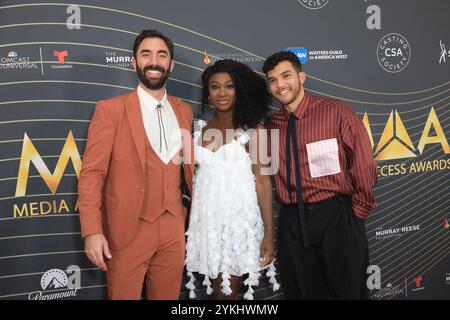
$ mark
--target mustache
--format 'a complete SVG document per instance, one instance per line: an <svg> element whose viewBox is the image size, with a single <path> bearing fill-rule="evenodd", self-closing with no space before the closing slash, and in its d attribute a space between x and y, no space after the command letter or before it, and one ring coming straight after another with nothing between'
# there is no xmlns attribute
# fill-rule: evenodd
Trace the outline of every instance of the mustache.
<svg viewBox="0 0 450 320"><path fill-rule="evenodd" d="M147 71L153 70L154 71L159 71L164 74L165 74L166 70L166 69L160 66L156 65L152 65L144 67L142 71L143 71L144 75Z"/></svg>

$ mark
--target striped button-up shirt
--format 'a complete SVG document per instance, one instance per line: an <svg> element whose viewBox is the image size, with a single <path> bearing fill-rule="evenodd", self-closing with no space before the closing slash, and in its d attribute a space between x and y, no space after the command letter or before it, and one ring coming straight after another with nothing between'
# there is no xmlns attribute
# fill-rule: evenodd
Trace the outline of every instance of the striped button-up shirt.
<svg viewBox="0 0 450 320"><path fill-rule="evenodd" d="M377 170L368 135L361 121L352 109L341 101L324 97L314 96L305 92L303 99L293 114L296 121L296 132L299 154L302 195L305 203L314 203L328 198L338 193L351 196L354 213L361 218L366 218L370 210L377 207L372 190L377 180ZM271 144L278 143L278 170L273 176L277 192L277 201L281 204L297 203L295 191L295 166L293 154L291 154L291 188L288 192L286 165L286 135L288 120L291 113L283 107L271 115L267 123L267 127L272 137ZM274 141L273 129L279 130L278 141Z"/></svg>

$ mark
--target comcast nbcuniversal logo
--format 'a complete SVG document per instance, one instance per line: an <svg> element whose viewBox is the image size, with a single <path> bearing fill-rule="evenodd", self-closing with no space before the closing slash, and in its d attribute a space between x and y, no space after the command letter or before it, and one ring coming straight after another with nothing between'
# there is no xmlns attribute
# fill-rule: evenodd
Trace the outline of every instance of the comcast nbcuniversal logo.
<svg viewBox="0 0 450 320"><path fill-rule="evenodd" d="M385 71L392 73L397 73L405 69L410 59L411 53L411 49L409 43L403 35L396 33L391 33L382 37L378 44L377 49L377 58L380 65Z"/></svg>
<svg viewBox="0 0 450 320"><path fill-rule="evenodd" d="M309 9L320 9L326 5L327 3L328 5L329 0L298 0L303 6Z"/></svg>

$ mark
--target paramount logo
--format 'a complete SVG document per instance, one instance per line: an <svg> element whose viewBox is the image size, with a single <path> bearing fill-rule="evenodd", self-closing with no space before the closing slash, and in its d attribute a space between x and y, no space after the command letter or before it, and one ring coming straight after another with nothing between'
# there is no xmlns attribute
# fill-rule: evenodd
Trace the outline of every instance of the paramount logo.
<svg viewBox="0 0 450 320"><path fill-rule="evenodd" d="M81 288L81 279L79 266L75 265L70 265L64 273L64 271L56 268L46 271L41 278L40 284L43 291L35 291L30 293L27 300L52 300L70 297L76 297L78 288Z"/></svg>

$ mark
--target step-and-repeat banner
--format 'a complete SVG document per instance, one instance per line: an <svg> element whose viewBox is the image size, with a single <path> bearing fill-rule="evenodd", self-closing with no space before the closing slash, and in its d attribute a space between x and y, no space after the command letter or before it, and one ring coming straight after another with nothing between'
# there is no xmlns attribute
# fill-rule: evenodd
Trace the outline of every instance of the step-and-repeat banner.
<svg viewBox="0 0 450 320"><path fill-rule="evenodd" d="M127 92L136 87L137 77L131 67L132 45L137 34L144 29L159 29L175 42L175 68L168 82L168 92L192 104L196 118L207 118L211 112L200 113L200 76L205 67L218 59L229 58L244 62L260 73L263 59L274 52L289 48L298 54L308 75L306 86L310 93L338 98L349 104L360 116L369 134L379 171L379 181L374 190L379 207L372 212L366 223L370 249L371 265L367 271L371 299L450 299L449 223L449 104L450 46L449 1L318 0L174 1L117 1L83 0L72 3L26 0L0 2L0 299L106 299L105 275L84 257L77 206L77 180L82 162L88 127L97 101ZM282 292L272 292L267 282L262 281L255 291L255 299L283 299ZM187 299L186 292L183 288L179 298ZM198 297L205 298L204 291L199 290Z"/></svg>

